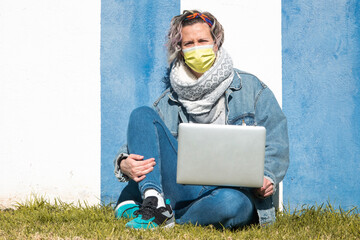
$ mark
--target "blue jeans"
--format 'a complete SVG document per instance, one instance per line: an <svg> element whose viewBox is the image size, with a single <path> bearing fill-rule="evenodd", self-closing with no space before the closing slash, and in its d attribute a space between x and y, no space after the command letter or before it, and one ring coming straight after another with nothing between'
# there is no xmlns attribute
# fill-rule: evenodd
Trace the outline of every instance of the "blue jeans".
<svg viewBox="0 0 360 240"><path fill-rule="evenodd" d="M204 225L212 224L218 227L224 227L228 228L242 226L254 222L256 214L254 204L251 198L251 193L246 189L224 187L176 184L176 179L177 157L177 141L172 135L158 114L152 109L148 107L141 107L134 110L130 116L128 128L127 139L129 153L138 154L144 156L144 159L155 158L156 164L153 171L147 174L145 179L138 183L131 180L120 196L119 201L130 199L141 201L140 197L148 189L152 188L163 194L165 198L170 199L171 205L175 212L176 223L188 223Z"/></svg>

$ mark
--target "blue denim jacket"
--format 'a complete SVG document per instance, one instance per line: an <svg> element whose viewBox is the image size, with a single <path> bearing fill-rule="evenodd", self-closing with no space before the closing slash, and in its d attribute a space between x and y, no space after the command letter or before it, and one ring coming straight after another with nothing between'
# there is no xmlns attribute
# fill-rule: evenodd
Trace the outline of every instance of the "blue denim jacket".
<svg viewBox="0 0 360 240"><path fill-rule="evenodd" d="M266 129L266 142L265 157L264 176L272 180L275 187L283 179L288 168L289 162L289 148L286 117L284 115L271 90L263 83L253 75L251 74L234 69L235 72L233 81L229 88L225 91L226 99L226 124L233 125L241 125L244 120L247 125L253 125L264 126ZM178 100L176 93L170 88L165 91L153 105L153 107L158 113L173 135L177 139L179 122L189 122L189 116ZM259 221L261 225L274 222L275 220L275 210L272 197L261 199L254 196L253 200L259 216ZM115 167L115 175L122 181L127 181L126 177L120 171L119 165L120 159L128 154L126 145L123 145L114 161Z"/></svg>

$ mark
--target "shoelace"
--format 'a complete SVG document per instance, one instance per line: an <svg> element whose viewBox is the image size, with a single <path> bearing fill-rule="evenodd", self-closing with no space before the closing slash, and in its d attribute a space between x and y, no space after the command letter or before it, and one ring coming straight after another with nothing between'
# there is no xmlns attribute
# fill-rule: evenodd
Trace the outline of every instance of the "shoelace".
<svg viewBox="0 0 360 240"><path fill-rule="evenodd" d="M156 207L152 205L140 205L140 206L139 210L137 210L133 213L136 215L142 215L144 219L148 219L152 217L154 215L152 214L156 209Z"/></svg>

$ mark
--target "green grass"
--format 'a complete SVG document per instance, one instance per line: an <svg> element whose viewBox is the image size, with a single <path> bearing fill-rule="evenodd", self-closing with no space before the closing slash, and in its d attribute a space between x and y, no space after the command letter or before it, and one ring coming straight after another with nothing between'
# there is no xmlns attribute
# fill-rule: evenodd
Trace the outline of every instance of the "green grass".
<svg viewBox="0 0 360 240"><path fill-rule="evenodd" d="M159 229L152 231L138 231L125 229L125 221L115 220L112 208L108 206L88 206L84 204L69 204L57 200L52 204L42 198L36 198L23 204L18 204L14 210L7 209L0 212L0 239L360 239L360 218L359 211L355 208L348 211L333 208L330 204L317 206L305 207L290 214L288 210L278 214L276 224L261 228L257 224L236 230L216 229L211 226L204 227L191 225L177 225L172 229Z"/></svg>

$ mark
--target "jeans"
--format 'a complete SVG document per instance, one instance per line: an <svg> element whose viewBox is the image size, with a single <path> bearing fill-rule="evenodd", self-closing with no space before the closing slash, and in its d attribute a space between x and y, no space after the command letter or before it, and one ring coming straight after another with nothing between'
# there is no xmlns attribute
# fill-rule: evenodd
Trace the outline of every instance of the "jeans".
<svg viewBox="0 0 360 240"><path fill-rule="evenodd" d="M142 196L146 190L152 188L163 194L165 198L170 199L171 205L175 213L176 222L180 224L185 223L204 225L212 224L217 227L223 227L228 228L242 226L254 222L256 214L255 208L248 189L243 189L227 187L206 186L194 185L184 185L176 183L177 151L177 141L172 135L159 116L154 110L148 107L141 107L134 110L130 116L128 128L127 139L129 153L138 154L144 156L144 159L155 158L156 165L154 167L153 171L147 174L145 179L138 183L131 180L120 195L119 202L130 199L140 201Z"/></svg>

